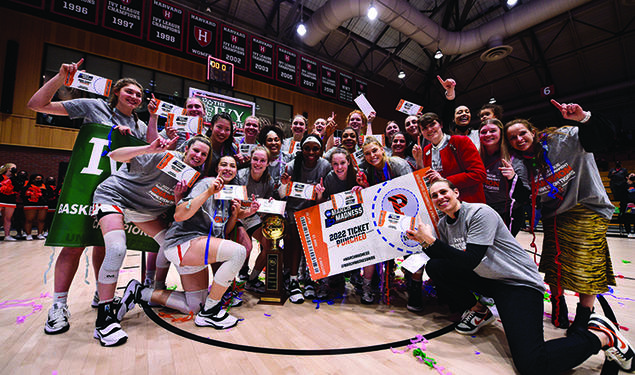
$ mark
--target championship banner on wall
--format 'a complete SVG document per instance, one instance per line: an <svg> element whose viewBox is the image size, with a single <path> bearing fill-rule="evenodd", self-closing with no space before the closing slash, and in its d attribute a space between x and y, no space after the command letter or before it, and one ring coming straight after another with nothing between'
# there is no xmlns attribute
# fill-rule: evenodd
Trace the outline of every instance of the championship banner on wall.
<svg viewBox="0 0 635 375"><path fill-rule="evenodd" d="M295 218L311 277L315 280L334 275L421 251L420 244L406 237L405 229L412 227L412 218L437 227L438 215L432 204L424 178L426 168L362 190L360 199L351 199L353 195L348 192L333 195L328 201L295 213Z"/></svg>
<svg viewBox="0 0 635 375"><path fill-rule="evenodd" d="M109 126L98 124L83 124L80 130L76 140L63 184L54 218L45 245L50 246L80 247L91 246L104 246L101 231L96 220L89 216L93 193L97 186L103 181L118 167L116 162L106 156L101 156L108 150L109 138L112 142L109 149L115 149L120 147L145 145L146 143L133 137L121 135L118 130L111 130ZM124 229L126 233L128 249L158 252L158 246L154 240L148 236L132 223L126 223Z"/></svg>

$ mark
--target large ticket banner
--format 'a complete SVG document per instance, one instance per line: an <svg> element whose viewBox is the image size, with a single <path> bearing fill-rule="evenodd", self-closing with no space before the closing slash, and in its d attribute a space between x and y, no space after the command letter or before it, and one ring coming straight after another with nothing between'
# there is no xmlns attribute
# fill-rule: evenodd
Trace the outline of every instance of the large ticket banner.
<svg viewBox="0 0 635 375"><path fill-rule="evenodd" d="M52 224L45 245L50 246L83 247L88 246L103 246L103 237L96 221L89 214L93 193L97 186L111 174L119 166L113 160L103 154L108 148L115 149L119 147L143 145L147 143L130 136L125 136L108 126L97 124L84 124L80 129L73 150ZM158 251L158 246L154 240L130 222L123 227L126 233L128 249L152 251Z"/></svg>
<svg viewBox="0 0 635 375"><path fill-rule="evenodd" d="M421 247L418 243L407 238L403 230L384 225L380 221L382 211L415 218L431 225L436 229L438 215L429 197L427 185L424 180L425 170L419 170L412 173L365 189L361 191L362 202L342 199L335 195L328 201L295 213L295 218L312 279L315 280L349 271L409 254L421 252Z"/></svg>

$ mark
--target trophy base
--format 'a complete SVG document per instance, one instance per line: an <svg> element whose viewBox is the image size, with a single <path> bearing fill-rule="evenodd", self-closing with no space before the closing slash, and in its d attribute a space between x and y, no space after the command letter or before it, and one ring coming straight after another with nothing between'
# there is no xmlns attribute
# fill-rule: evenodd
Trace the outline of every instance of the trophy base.
<svg viewBox="0 0 635 375"><path fill-rule="evenodd" d="M286 301L287 297L286 293L281 294L283 295L272 295L274 294L268 295L266 294L260 297L258 304L269 305L283 305Z"/></svg>

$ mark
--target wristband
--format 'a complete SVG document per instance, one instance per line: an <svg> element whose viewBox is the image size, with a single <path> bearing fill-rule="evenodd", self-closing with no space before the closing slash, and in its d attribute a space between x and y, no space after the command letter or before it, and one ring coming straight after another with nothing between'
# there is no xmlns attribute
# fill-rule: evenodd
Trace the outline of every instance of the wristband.
<svg viewBox="0 0 635 375"><path fill-rule="evenodd" d="M591 117L591 112L589 111L585 111L584 114L585 114L584 118L580 121L580 123L584 123L588 122Z"/></svg>

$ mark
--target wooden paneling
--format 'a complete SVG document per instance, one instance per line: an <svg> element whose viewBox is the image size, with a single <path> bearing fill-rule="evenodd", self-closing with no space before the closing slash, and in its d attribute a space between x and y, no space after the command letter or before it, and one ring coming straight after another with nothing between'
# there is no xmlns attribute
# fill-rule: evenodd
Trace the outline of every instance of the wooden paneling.
<svg viewBox="0 0 635 375"><path fill-rule="evenodd" d="M35 125L36 114L27 108L26 104L31 96L39 87L44 45L48 43L89 53L200 81L205 80L205 64L195 62L133 44L28 15L3 8L0 14L0 22L3 26L3 31L0 37L1 46L0 59L3 63L5 59L7 40L16 40L19 44L17 78L14 97L13 115L0 115L0 144L71 150L77 130ZM292 105L295 113L307 112L311 122L318 117L326 117L333 111L337 116L337 121L342 128L347 115L353 108L335 104L269 84L237 75L234 90L241 92ZM377 124L386 122L378 119Z"/></svg>

